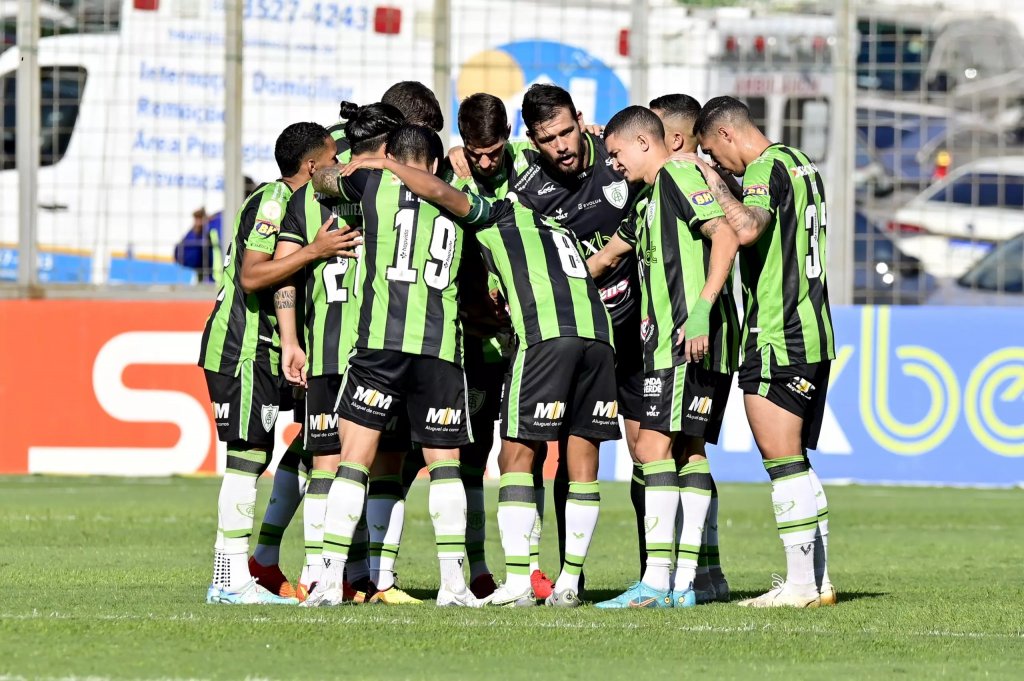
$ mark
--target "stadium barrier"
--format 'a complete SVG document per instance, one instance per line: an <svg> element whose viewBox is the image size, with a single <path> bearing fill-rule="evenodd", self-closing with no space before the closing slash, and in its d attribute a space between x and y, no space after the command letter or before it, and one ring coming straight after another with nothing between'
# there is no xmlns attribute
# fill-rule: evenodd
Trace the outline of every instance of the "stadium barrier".
<svg viewBox="0 0 1024 681"><path fill-rule="evenodd" d="M221 456L202 371L196 366L201 330L211 305L205 301L135 302L67 300L0 300L0 350L7 363L0 375L0 431L4 435L0 458L0 473L152 475L216 473ZM1024 479L1024 316L993 308L917 308L849 307L834 309L837 351L819 447L812 459L822 478L869 483L879 482L963 485L1021 485ZM765 479L743 411L741 394L732 392L719 446L710 448L712 468L718 480L760 481ZM624 443L606 443L601 452L601 479L628 480L630 464ZM278 454L299 426L281 418L278 428Z"/></svg>

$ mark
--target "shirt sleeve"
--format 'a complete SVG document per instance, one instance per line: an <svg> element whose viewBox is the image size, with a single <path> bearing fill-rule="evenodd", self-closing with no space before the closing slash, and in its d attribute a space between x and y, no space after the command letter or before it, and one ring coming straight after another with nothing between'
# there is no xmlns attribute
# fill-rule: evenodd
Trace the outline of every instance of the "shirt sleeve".
<svg viewBox="0 0 1024 681"><path fill-rule="evenodd" d="M359 202L365 192L374 171L364 168L358 170L351 175L338 178L338 186L339 194L342 200L348 202Z"/></svg>
<svg viewBox="0 0 1024 681"><path fill-rule="evenodd" d="M715 218L724 217L724 212L712 193L703 175L695 165L687 163L678 163L671 171L667 168L662 169L659 180L662 187L661 197L664 204L661 210L671 210L676 218L685 222L691 230L697 230L707 222Z"/></svg>
<svg viewBox="0 0 1024 681"><path fill-rule="evenodd" d="M249 233L245 243L245 249L273 255L284 217L290 192L284 183L275 183L261 193L252 228Z"/></svg>
<svg viewBox="0 0 1024 681"><path fill-rule="evenodd" d="M784 190L779 175L776 171L776 160L769 157L760 157L750 164L745 172L742 191L743 204L748 206L761 208L774 214Z"/></svg>
<svg viewBox="0 0 1024 681"><path fill-rule="evenodd" d="M478 230L494 224L511 214L515 210L512 202L506 199L494 200L489 200L475 193L467 192L471 204L470 211L463 220L464 224L473 227Z"/></svg>
<svg viewBox="0 0 1024 681"><path fill-rule="evenodd" d="M298 244L302 246L306 245L306 236L303 229L304 206L305 200L305 192L294 194L288 203L278 239ZM309 186L304 191L310 191Z"/></svg>

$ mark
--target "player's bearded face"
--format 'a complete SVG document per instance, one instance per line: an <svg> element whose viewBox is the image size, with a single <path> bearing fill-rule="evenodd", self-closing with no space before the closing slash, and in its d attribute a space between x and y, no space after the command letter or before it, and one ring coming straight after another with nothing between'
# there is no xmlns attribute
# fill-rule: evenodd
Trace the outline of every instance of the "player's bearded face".
<svg viewBox="0 0 1024 681"><path fill-rule="evenodd" d="M570 110L562 108L550 119L538 124L532 133L531 139L542 155L546 163L558 172L567 175L576 174L582 170L584 154L584 139L581 132L578 117L573 117Z"/></svg>

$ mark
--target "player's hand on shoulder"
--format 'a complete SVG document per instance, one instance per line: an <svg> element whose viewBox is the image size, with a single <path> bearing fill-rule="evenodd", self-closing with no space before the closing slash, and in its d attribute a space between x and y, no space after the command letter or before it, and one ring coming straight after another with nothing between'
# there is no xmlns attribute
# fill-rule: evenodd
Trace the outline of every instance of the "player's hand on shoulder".
<svg viewBox="0 0 1024 681"><path fill-rule="evenodd" d="M384 169L388 160L384 157L378 158L364 158L353 160L346 164L340 167L340 176L345 177L350 176L360 169Z"/></svg>
<svg viewBox="0 0 1024 681"><path fill-rule="evenodd" d="M603 136L604 129L604 125L590 124L582 126L583 132L591 134L595 136L599 137Z"/></svg>
<svg viewBox="0 0 1024 681"><path fill-rule="evenodd" d="M462 178L469 178L471 175L471 168L464 147L460 146L455 146L450 149L448 153L448 158L453 170L457 177Z"/></svg>

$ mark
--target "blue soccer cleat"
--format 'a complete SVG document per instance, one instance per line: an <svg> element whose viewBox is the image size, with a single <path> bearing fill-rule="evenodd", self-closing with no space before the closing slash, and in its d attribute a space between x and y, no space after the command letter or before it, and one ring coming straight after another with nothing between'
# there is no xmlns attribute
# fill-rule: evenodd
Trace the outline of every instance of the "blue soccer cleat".
<svg viewBox="0 0 1024 681"><path fill-rule="evenodd" d="M206 599L206 604L214 604L220 602L221 588L215 584L211 584L208 588Z"/></svg>
<svg viewBox="0 0 1024 681"><path fill-rule="evenodd" d="M686 608L695 607L697 603L696 593L691 583L685 590L671 591L671 597L672 607L677 608Z"/></svg>
<svg viewBox="0 0 1024 681"><path fill-rule="evenodd" d="M672 599L669 591L661 591L653 589L642 582L634 582L625 592L613 599L597 603L595 607L605 609L640 608L672 608Z"/></svg>
<svg viewBox="0 0 1024 681"><path fill-rule="evenodd" d="M295 598L282 597L272 593L260 585L255 580L251 579L241 587L233 590L211 586L207 595L207 602L211 603L235 605L296 605L300 602Z"/></svg>

